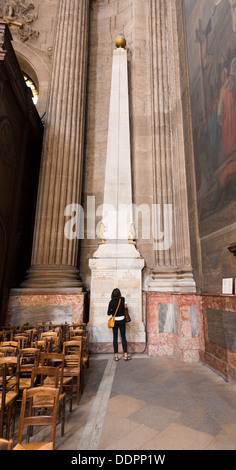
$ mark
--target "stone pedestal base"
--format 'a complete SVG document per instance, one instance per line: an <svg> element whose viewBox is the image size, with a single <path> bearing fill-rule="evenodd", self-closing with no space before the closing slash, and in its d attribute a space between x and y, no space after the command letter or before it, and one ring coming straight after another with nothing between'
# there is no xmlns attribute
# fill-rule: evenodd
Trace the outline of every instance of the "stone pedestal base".
<svg viewBox="0 0 236 470"><path fill-rule="evenodd" d="M133 351L142 352L145 346L146 338L145 329L142 316L142 270L145 262L141 259L107 259L90 259L89 265L92 272L91 281L90 309L88 329L90 336L90 350L93 352L107 352L113 350L112 346L113 336L112 331L107 325L109 317L107 315L108 305L111 298L111 294L114 288L118 287L126 300L131 318L131 323L127 324L126 332L127 340Z"/></svg>
<svg viewBox="0 0 236 470"><path fill-rule="evenodd" d="M158 292L181 293L196 293L196 285L193 277L192 270L183 269L178 271L171 272L167 271L159 272L153 272L147 281L147 290L154 292Z"/></svg>
<svg viewBox="0 0 236 470"><path fill-rule="evenodd" d="M61 323L73 323L83 322L85 293L80 289L60 289L52 291L52 289L25 289L13 289L10 294L6 323L12 325L22 325L27 322L32 325L44 322Z"/></svg>

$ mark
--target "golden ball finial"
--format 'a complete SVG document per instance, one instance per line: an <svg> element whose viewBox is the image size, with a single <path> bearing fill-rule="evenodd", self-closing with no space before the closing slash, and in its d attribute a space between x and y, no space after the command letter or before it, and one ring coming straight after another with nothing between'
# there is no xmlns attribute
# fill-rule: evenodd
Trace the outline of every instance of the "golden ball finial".
<svg viewBox="0 0 236 470"><path fill-rule="evenodd" d="M121 35L117 37L116 40L116 47L119 48L125 48L126 46L126 39L124 38L125 37Z"/></svg>

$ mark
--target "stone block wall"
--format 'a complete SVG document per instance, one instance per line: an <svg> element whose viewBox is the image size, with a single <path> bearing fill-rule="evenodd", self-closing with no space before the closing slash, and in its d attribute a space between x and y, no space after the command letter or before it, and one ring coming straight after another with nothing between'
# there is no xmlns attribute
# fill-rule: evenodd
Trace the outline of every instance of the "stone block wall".
<svg viewBox="0 0 236 470"><path fill-rule="evenodd" d="M236 296L229 296L225 295L219 296L204 295L202 298L202 310L205 339L205 349L200 352L200 360L205 363L215 370L227 380L236 383Z"/></svg>

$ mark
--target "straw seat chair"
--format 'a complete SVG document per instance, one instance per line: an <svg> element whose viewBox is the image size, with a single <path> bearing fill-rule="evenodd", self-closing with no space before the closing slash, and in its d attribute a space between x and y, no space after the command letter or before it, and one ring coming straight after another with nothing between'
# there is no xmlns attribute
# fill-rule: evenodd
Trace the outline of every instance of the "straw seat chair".
<svg viewBox="0 0 236 470"><path fill-rule="evenodd" d="M14 433L15 421L15 416L16 400L18 396L19 392L19 375L20 361L19 357L8 356L0 358L0 438L3 438L4 424L6 417L6 439L9 439L10 433L10 428L12 423L12 434Z"/></svg>
<svg viewBox="0 0 236 470"><path fill-rule="evenodd" d="M32 383L31 378L33 368L38 367L39 363L40 351L38 348L24 348L26 349L21 349L20 354L20 371L19 390L20 392L24 390L25 388L29 388L32 387Z"/></svg>
<svg viewBox="0 0 236 470"><path fill-rule="evenodd" d="M23 393L18 434L17 443L13 449L14 450L54 450L55 444L56 428L59 400L59 388L39 387L23 390ZM30 430L35 426L50 426L51 428L50 441L30 442L31 433L27 432L27 442L24 442L23 431L26 426ZM51 408L52 412L50 415L47 409L44 410L42 415L33 415L33 402L37 399L44 401L48 401L52 403L52 407ZM27 399L29 400L28 415L26 417L26 408Z"/></svg>
<svg viewBox="0 0 236 470"><path fill-rule="evenodd" d="M81 356L82 358L82 345L81 341L67 341L63 343L64 365L64 377L74 377L74 391L76 391L76 404L79 404L80 397L80 393L82 389L82 372L83 366Z"/></svg>
<svg viewBox="0 0 236 470"><path fill-rule="evenodd" d="M41 366L33 368L31 376L31 384L32 388L36 386L44 387L57 388L59 391L58 418L58 422L61 422L61 436L64 436L65 422L65 399L66 395L63 391L63 384L61 380L59 381L59 373L63 378L63 369L59 370L59 367L47 366ZM43 396L34 398L32 407L36 410L37 409L45 408L50 409L53 405L52 401L47 398L46 400Z"/></svg>
<svg viewBox="0 0 236 470"><path fill-rule="evenodd" d="M64 375L64 354L62 353L58 353L53 352L49 353L43 353L42 356L42 366L59 367L59 387L61 387L61 391L63 394L64 390L69 397L68 399L70 403L69 410L71 412L72 412L73 400L73 377ZM45 381L48 385L49 387L52 379L49 376Z"/></svg>

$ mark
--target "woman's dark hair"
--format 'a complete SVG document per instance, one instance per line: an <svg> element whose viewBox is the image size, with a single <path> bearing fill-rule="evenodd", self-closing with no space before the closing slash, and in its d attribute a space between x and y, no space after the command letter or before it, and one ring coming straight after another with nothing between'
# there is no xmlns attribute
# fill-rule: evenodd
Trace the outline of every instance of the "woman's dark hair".
<svg viewBox="0 0 236 470"><path fill-rule="evenodd" d="M121 297L121 293L119 289L117 288L116 288L112 291L111 298L113 300L115 300L120 298Z"/></svg>

